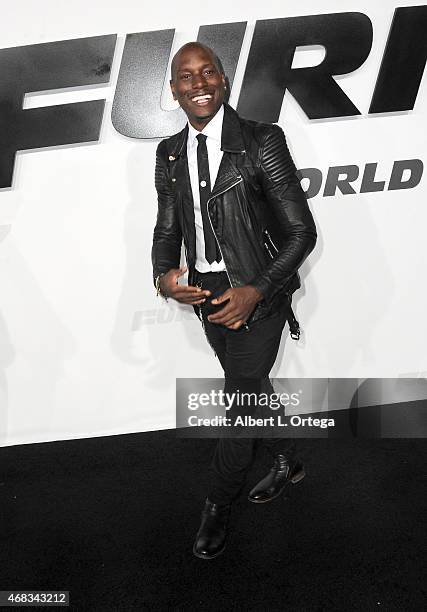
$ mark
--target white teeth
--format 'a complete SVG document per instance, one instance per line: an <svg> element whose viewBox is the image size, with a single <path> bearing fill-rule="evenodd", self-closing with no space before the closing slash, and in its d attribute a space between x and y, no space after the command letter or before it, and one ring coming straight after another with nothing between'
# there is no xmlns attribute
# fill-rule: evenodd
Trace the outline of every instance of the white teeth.
<svg viewBox="0 0 427 612"><path fill-rule="evenodd" d="M200 100L207 100L212 98L213 97L209 94L205 94L207 95L196 96L191 99L193 100L191 101L196 102Z"/></svg>

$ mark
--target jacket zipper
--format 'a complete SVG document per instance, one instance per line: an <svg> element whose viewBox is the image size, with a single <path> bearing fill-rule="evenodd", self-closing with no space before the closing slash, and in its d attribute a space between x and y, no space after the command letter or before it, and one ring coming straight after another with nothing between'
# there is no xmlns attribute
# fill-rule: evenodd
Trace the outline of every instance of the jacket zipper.
<svg viewBox="0 0 427 612"><path fill-rule="evenodd" d="M270 234L266 228L264 231L264 233L268 238L272 247L273 247L277 254L279 252ZM270 250L269 250L267 245L266 245L270 255L271 256Z"/></svg>
<svg viewBox="0 0 427 612"><path fill-rule="evenodd" d="M274 257L267 243L265 242L264 241L264 245L267 250L268 253L271 259L274 259Z"/></svg>
<svg viewBox="0 0 427 612"><path fill-rule="evenodd" d="M207 208L208 216L211 227L213 233L219 248L222 258L224 262L225 269L231 287L233 287L226 265L224 257L218 240L212 223L211 217L209 213L209 203L211 202L212 198L208 198L207 204ZM222 191L216 194L215 197L221 195L243 181L243 180L240 175L238 182L237 181Z"/></svg>
<svg viewBox="0 0 427 612"><path fill-rule="evenodd" d="M225 270L231 287L234 286L232 282L229 274L227 268L224 256L220 245L215 232L209 212L209 204L212 198L209 198L207 202L207 208L208 216L211 227L213 233L223 260L224 262ZM215 197L221 195L237 185L243 181L241 175L238 180L234 183L222 191L216 194ZM246 322L243 326L249 332L249 328Z"/></svg>

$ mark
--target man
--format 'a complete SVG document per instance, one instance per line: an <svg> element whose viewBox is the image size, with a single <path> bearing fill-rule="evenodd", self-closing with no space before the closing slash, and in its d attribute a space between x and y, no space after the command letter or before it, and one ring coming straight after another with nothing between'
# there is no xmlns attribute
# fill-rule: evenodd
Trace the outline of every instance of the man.
<svg viewBox="0 0 427 612"><path fill-rule="evenodd" d="M287 319L295 332L295 322L290 307L290 295L300 286L297 270L315 245L316 233L314 222L295 172L283 132L279 126L244 120L224 101L227 85L221 62L212 50L199 43L192 42L181 47L172 60L170 85L173 95L189 119L186 127L179 133L161 142L157 150L155 180L158 197L158 215L153 238L152 258L155 283L158 293L194 307L202 321L207 338L219 359L225 373L225 391L247 390L257 393L271 388L268 377L277 355L282 331ZM255 440L243 434L232 438L220 438L211 464L210 485L193 551L196 556L206 559L214 558L224 550L230 505L241 489L253 455ZM290 482L297 482L305 476L303 465L294 458L294 442L284 438L262 440L274 455L274 465L267 475L249 494L249 500L255 503L267 502L278 496ZM179 267L182 240L185 246L188 269L188 285L177 283L187 269Z"/></svg>

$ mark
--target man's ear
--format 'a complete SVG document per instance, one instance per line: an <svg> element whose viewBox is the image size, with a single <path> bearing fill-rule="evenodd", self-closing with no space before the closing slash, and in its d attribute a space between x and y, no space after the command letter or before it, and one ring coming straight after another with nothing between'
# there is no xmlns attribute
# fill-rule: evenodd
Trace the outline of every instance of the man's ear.
<svg viewBox="0 0 427 612"><path fill-rule="evenodd" d="M172 79L169 81L171 90L172 91L173 99L176 100L175 87L173 82Z"/></svg>

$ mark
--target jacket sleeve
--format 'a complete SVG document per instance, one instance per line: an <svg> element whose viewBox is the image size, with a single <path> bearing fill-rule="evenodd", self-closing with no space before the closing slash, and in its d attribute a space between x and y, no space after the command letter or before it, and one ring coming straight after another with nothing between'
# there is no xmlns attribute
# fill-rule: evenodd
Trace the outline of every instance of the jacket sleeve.
<svg viewBox="0 0 427 612"><path fill-rule="evenodd" d="M162 141L157 148L156 155L155 178L155 185L157 193L158 205L157 221L154 229L152 251L153 278L154 282L157 276L167 272L172 268L178 268L180 263L182 237L182 233L177 213L176 200L171 183L167 166L166 142Z"/></svg>
<svg viewBox="0 0 427 612"><path fill-rule="evenodd" d="M282 237L282 241L277 254L261 274L256 277L250 284L256 287L263 295L267 304L280 291L295 273L315 246L317 235L314 221L305 196L296 174L296 169L288 149L285 136L281 128L273 124L264 139L260 152L259 165L260 181L268 206L271 206Z"/></svg>

